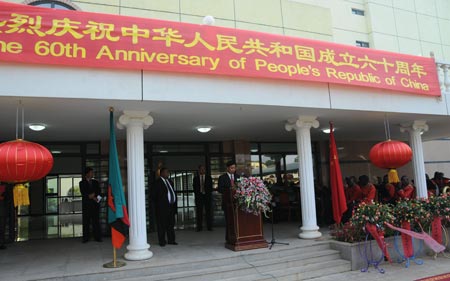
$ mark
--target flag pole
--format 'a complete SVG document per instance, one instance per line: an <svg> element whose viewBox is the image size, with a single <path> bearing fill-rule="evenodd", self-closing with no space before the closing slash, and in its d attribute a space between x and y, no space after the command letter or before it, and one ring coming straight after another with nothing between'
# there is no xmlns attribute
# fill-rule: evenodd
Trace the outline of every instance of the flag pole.
<svg viewBox="0 0 450 281"><path fill-rule="evenodd" d="M118 267L117 266L117 260L116 249L113 245L113 260L114 268Z"/></svg>
<svg viewBox="0 0 450 281"><path fill-rule="evenodd" d="M116 249L113 245L113 261L103 264L103 267L106 268L118 268L122 267L126 265L126 263L122 261L117 261L117 256Z"/></svg>

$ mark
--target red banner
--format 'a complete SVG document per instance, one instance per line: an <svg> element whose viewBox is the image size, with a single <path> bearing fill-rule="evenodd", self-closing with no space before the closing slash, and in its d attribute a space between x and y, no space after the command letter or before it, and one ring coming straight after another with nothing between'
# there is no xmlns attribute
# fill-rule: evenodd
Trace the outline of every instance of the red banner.
<svg viewBox="0 0 450 281"><path fill-rule="evenodd" d="M441 217L436 216L433 220L431 225L432 227L432 238L438 242L439 244L443 244L442 229L442 221Z"/></svg>
<svg viewBox="0 0 450 281"><path fill-rule="evenodd" d="M412 238L410 235L403 233L401 233L402 244L403 248L404 256L406 258L410 258L414 256L414 250L413 245ZM406 230L411 230L410 222L406 221L404 221L401 223L401 227Z"/></svg>
<svg viewBox="0 0 450 281"><path fill-rule="evenodd" d="M238 76L243 77L283 79L354 85L436 96L441 96L434 59L305 39L243 30L124 16L51 9L10 3L0 2L0 61L92 67L133 69Z"/></svg>

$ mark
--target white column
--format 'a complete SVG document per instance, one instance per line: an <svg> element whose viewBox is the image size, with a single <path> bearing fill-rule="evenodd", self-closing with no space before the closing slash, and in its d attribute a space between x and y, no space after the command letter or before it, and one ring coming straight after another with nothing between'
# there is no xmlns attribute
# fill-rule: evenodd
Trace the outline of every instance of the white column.
<svg viewBox="0 0 450 281"><path fill-rule="evenodd" d="M314 188L313 160L312 155L310 131L311 127L315 128L319 128L319 122L317 121L315 116L299 116L299 119L287 123L285 127L287 131L295 130L296 132L297 149L299 160L300 195L301 199L302 223L301 232L298 237L305 239L312 239L320 237L322 234L318 231L319 229L316 218L316 212Z"/></svg>
<svg viewBox="0 0 450 281"><path fill-rule="evenodd" d="M413 157L414 181L418 198L427 198L427 189L425 173L426 173L425 169L423 153L423 148L421 134L424 132L428 131L428 126L425 121L419 120L415 120L412 124L404 125L400 128L401 132L409 132L410 141L409 142L413 153Z"/></svg>
<svg viewBox="0 0 450 281"><path fill-rule="evenodd" d="M123 115L121 115L118 121L117 127L121 129L126 128L127 136L127 158L128 192L128 199L130 226L129 233L129 244L127 247L127 252L124 257L129 260L143 260L150 259L154 254L149 250L150 246L147 242L146 213L145 200L144 156L144 138L143 131L153 124L153 120L148 111L123 111Z"/></svg>

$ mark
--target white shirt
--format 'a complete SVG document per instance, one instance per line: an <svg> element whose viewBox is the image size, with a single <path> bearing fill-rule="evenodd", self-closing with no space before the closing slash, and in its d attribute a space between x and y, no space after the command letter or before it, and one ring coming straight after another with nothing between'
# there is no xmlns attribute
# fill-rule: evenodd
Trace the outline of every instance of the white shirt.
<svg viewBox="0 0 450 281"><path fill-rule="evenodd" d="M171 182L167 179L162 178L168 190L167 197L168 195L168 201L169 203L172 202L172 194L174 198L173 199L173 203L176 202L176 198L174 190L170 183Z"/></svg>

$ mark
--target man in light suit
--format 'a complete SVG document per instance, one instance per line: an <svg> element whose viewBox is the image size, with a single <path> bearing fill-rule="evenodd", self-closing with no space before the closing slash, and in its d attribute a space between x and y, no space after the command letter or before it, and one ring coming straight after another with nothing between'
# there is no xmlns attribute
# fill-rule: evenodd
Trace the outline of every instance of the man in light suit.
<svg viewBox="0 0 450 281"><path fill-rule="evenodd" d="M211 209L212 203L212 192L213 186L212 179L210 175L206 175L206 169L204 165L199 165L198 170L198 174L194 177L193 181L193 185L195 197L196 211L196 225L197 223L196 231L202 231L203 219L203 210L205 210L206 223L208 231L212 231L212 213Z"/></svg>
<svg viewBox="0 0 450 281"><path fill-rule="evenodd" d="M236 163L233 161L228 161L226 165L227 167L227 172L220 176L218 182L218 190L222 195L222 210L224 211L226 226L226 232L225 239L227 243L230 242L230 227L233 223L233 201L232 197L233 195L232 190L237 184L238 177L236 174Z"/></svg>
<svg viewBox="0 0 450 281"><path fill-rule="evenodd" d="M155 205L158 240L160 246L163 247L167 244L176 245L179 245L175 240L175 234L174 230L175 220L175 216L177 212L177 199L173 183L169 178L169 170L163 166L160 170L160 178L155 182L154 189L154 199ZM166 234L167 236L167 243L166 242Z"/></svg>

